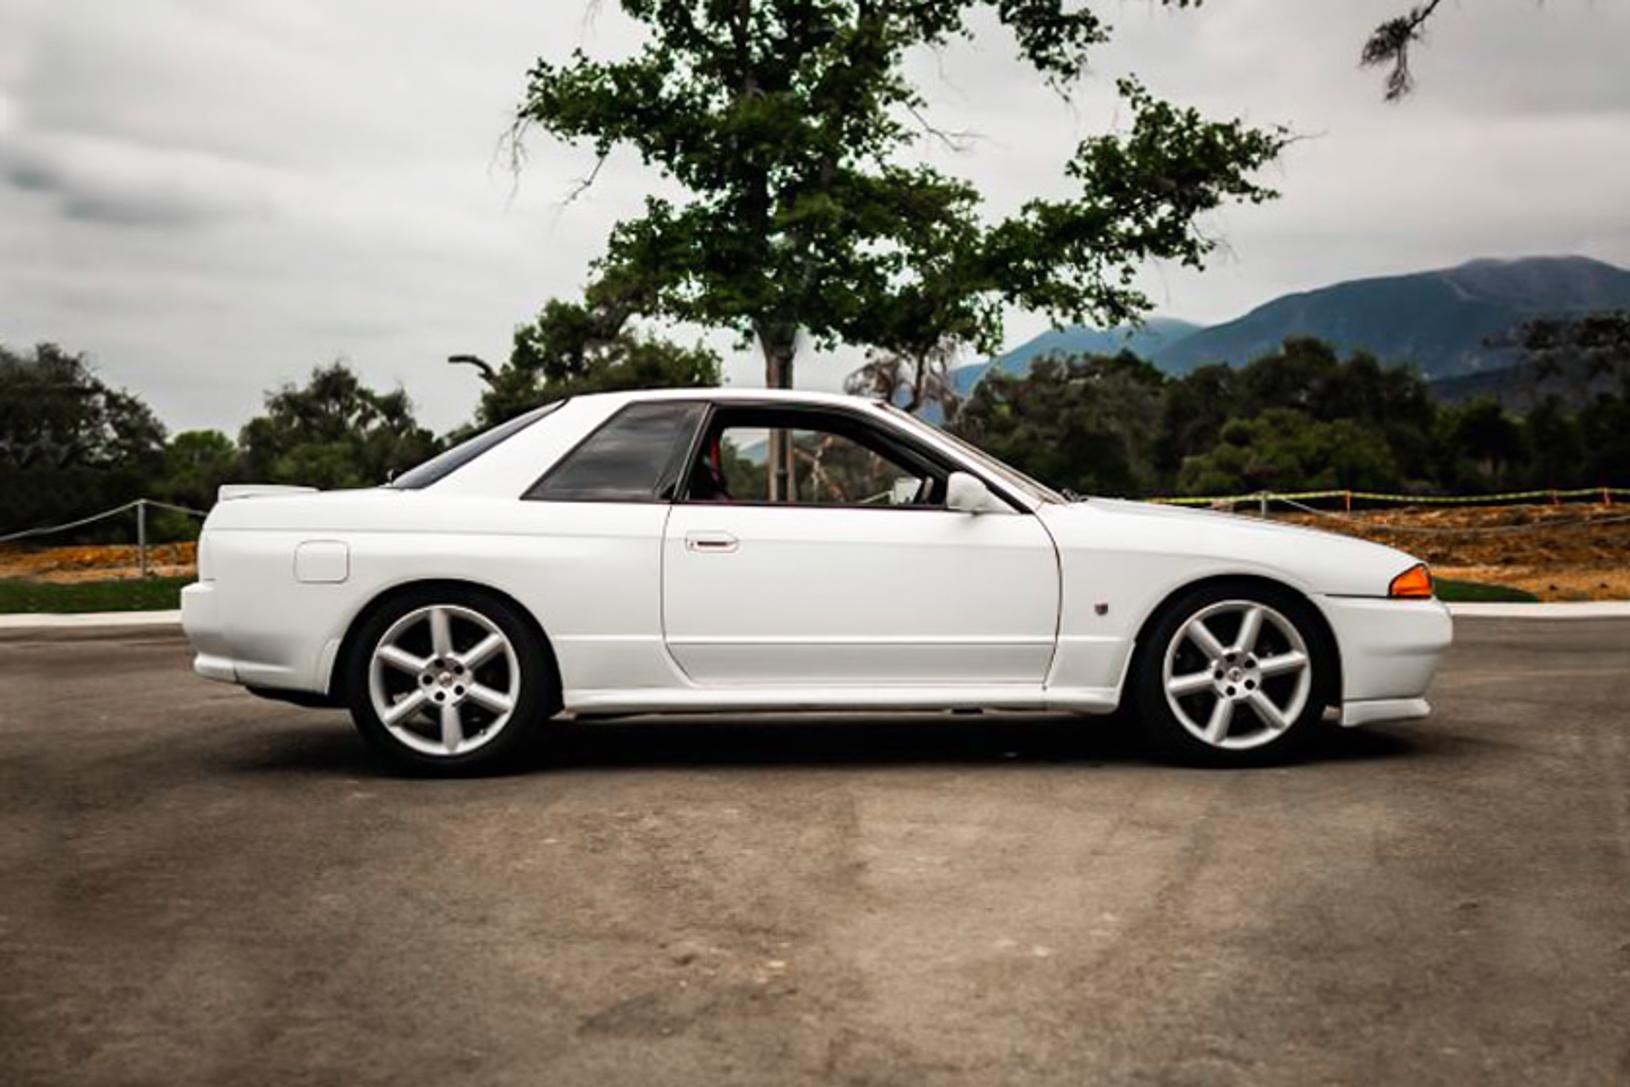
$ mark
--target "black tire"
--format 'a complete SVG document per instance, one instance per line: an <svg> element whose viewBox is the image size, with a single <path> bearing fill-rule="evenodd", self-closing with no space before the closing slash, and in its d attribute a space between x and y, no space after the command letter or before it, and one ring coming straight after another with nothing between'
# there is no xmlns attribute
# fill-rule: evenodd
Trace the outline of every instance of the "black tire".
<svg viewBox="0 0 1630 1087"><path fill-rule="evenodd" d="M1161 757L1187 765L1230 767L1284 763L1304 756L1324 731L1324 709L1339 701L1338 655L1321 617L1310 602L1294 591L1268 583L1230 580L1207 583L1182 592L1167 602L1145 627L1134 656L1131 684L1137 713L1148 743ZM1208 624L1220 641L1230 636L1227 607L1236 602L1261 605L1289 623L1304 644L1310 674L1304 704L1284 729L1273 728L1253 704L1237 702L1232 712L1239 714L1239 722L1228 725L1242 734L1225 736L1224 742L1255 744L1240 748L1218 746L1196 735L1179 717L1167 697L1166 665L1168 652L1200 662L1205 658L1192 643L1173 651L1173 641L1190 620L1212 608L1222 608ZM1253 692L1260 683L1262 695L1285 696L1285 706L1292 705L1296 676L1249 676ZM1222 691L1205 691L1176 699L1196 725L1203 724L1201 711L1223 700ZM1264 651L1264 657L1295 649L1271 619L1264 623L1264 642L1285 641ZM1174 674L1194 674L1195 664L1174 668ZM1242 681L1238 689L1240 698L1249 698ZM1229 683L1229 672L1218 678L1218 685ZM1199 663L1199 671L1207 671L1210 665Z"/></svg>
<svg viewBox="0 0 1630 1087"><path fill-rule="evenodd" d="M527 616L516 605L497 594L472 587L425 585L395 593L365 615L356 631L344 662L345 700L357 729L369 744L400 769L419 774L452 776L495 771L512 765L535 734L539 723L559 708L560 685L546 646ZM479 743L470 750L446 755L416 749L398 733L434 735L430 718L416 715L395 729L387 726L376 709L371 684L374 653L384 635L406 617L430 608L448 608L455 651L468 651L483 633L475 616L496 628L512 646L518 687L507 715L491 737L482 740L481 719L495 724L501 715L473 702L466 703L472 731L468 739ZM501 660L480 666L484 669L499 667L505 683L509 683L510 659L507 653ZM381 682L413 686L414 680L384 668L393 678ZM434 660L434 651L426 641L420 653ZM411 626L403 637L417 636ZM426 703L426 711L439 712L435 706ZM438 691L433 681L426 690ZM452 690L437 692L451 697Z"/></svg>

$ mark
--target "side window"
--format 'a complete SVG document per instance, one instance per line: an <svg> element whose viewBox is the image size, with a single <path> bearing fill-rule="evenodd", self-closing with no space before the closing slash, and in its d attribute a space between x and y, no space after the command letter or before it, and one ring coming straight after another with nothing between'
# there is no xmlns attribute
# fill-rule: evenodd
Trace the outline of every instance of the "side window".
<svg viewBox="0 0 1630 1087"><path fill-rule="evenodd" d="M812 415L763 410L721 412L703 443L691 475L688 497L693 501L792 504L814 506L928 506L943 502L943 482L934 468L904 449L897 449L859 425ZM777 457L784 470L777 472Z"/></svg>
<svg viewBox="0 0 1630 1087"><path fill-rule="evenodd" d="M642 502L671 500L694 434L706 408L698 402L656 401L626 406L565 456L525 493L525 498L536 500Z"/></svg>

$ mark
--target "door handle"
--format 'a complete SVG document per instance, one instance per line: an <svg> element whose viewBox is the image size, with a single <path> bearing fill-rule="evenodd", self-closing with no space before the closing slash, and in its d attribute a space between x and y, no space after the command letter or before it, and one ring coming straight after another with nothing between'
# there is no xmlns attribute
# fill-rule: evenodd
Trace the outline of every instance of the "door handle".
<svg viewBox="0 0 1630 1087"><path fill-rule="evenodd" d="M737 551L738 539L727 532L704 531L688 533L685 538L686 549L694 552L727 553Z"/></svg>

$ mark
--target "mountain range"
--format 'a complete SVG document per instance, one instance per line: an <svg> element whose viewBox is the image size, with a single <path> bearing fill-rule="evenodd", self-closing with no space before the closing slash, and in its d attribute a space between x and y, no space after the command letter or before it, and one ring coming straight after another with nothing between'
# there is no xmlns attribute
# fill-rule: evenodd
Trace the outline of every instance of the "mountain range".
<svg viewBox="0 0 1630 1087"><path fill-rule="evenodd" d="M1452 268L1344 281L1317 289L1280 296L1232 320L1205 327L1165 317L1153 317L1140 328L1100 330L1079 326L1050 330L992 360L956 369L952 380L965 393L992 367L1022 376L1035 358L1050 353L1114 353L1128 348L1172 375L1183 375L1201 365L1220 362L1238 367L1275 350L1287 336L1312 336L1334 344L1342 355L1364 349L1388 364L1410 364L1431 382L1491 373L1514 365L1514 351L1488 342L1531 317L1610 309L1630 309L1630 271L1587 257L1565 256L1474 260Z"/></svg>

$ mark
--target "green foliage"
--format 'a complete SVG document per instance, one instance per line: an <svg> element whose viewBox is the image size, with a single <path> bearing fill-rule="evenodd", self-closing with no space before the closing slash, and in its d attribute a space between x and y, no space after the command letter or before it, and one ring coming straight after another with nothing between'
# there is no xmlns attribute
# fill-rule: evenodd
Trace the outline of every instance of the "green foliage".
<svg viewBox="0 0 1630 1087"><path fill-rule="evenodd" d="M1167 379L1156 369L1128 352L1118 356L1042 357L1024 379L995 371L982 380L956 418L953 431L994 455L1057 487L1083 493L1134 495L1149 493L1158 481L1153 462Z"/></svg>
<svg viewBox="0 0 1630 1087"><path fill-rule="evenodd" d="M155 497L194 509L206 510L214 503L220 484L240 480L238 449L230 438L217 430L196 430L177 433L165 447L162 483Z"/></svg>
<svg viewBox="0 0 1630 1087"><path fill-rule="evenodd" d="M266 411L246 425L240 433L240 477L259 482L297 483L327 489L383 484L393 474L424 461L439 449L434 436L414 420L411 402L402 389L383 394L365 387L346 364L338 362L314 369L305 387L287 385L266 397Z"/></svg>
<svg viewBox="0 0 1630 1087"><path fill-rule="evenodd" d="M549 300L533 323L516 328L510 360L500 369L483 375L487 385L478 408L478 423L483 426L494 425L543 403L569 396L628 389L713 386L719 384L719 356L700 343L687 347L625 328L627 314L591 291L585 304Z"/></svg>
<svg viewBox="0 0 1630 1087"><path fill-rule="evenodd" d="M1239 369L1206 365L1181 378L1165 378L1132 357L1047 359L1023 379L993 371L981 381L951 428L1054 487L1106 493L1242 494L1258 490L1338 489L1472 493L1504 489L1630 484L1630 366L1619 393L1598 395L1575 415L1553 396L1523 419L1487 399L1449 406L1435 405L1422 378L1406 368L1385 368L1363 352L1341 361L1327 343L1291 338L1277 351ZM1110 362L1135 380L1111 380Z"/></svg>
<svg viewBox="0 0 1630 1087"><path fill-rule="evenodd" d="M817 3L726 3L696 0L623 0L623 10L650 32L644 47L626 59L599 62L578 51L563 65L541 60L533 66L516 122L592 148L602 158L625 146L683 191L682 198L648 197L643 215L616 225L596 271L629 312L732 329L763 347L772 385L787 385L800 333L825 347L839 341L868 346L915 364L948 342L992 349L1000 339L1002 307L1017 304L1063 319L1116 323L1147 309L1148 300L1129 285L1135 269L1151 257L1198 266L1213 244L1195 226L1195 217L1228 201L1258 201L1272 195L1249 178L1281 149L1286 134L1205 119L1161 102L1131 79L1118 83L1131 122L1128 131L1086 139L1064 168L1072 196L1031 200L1006 221L991 222L974 187L920 163L919 140L957 141L923 119L926 100L904 73L907 55L969 35L968 16L991 8L1039 78L1066 92L1109 30L1093 11L1059 0L823 0Z"/></svg>
<svg viewBox="0 0 1630 1087"><path fill-rule="evenodd" d="M1397 487L1400 483L1396 462L1383 437L1351 419L1322 422L1294 408L1274 407L1251 419L1231 419L1222 429L1220 442L1207 453L1186 458L1178 477L1178 490L1188 494L1237 494L1261 490L1342 489L1377 489Z"/></svg>
<svg viewBox="0 0 1630 1087"><path fill-rule="evenodd" d="M1444 452L1455 458L1453 471L1464 479L1469 464L1472 472L1494 486L1523 482L1516 469L1528 450L1525 432L1519 420L1505 412L1499 403L1491 399L1480 399L1443 413L1440 423Z"/></svg>
<svg viewBox="0 0 1630 1087"><path fill-rule="evenodd" d="M61 522L127 502L161 471L165 430L139 397L110 387L96 377L82 355L70 354L54 344L41 344L25 355L0 346L0 491L1 531ZM118 526L103 526L92 532L119 532Z"/></svg>

